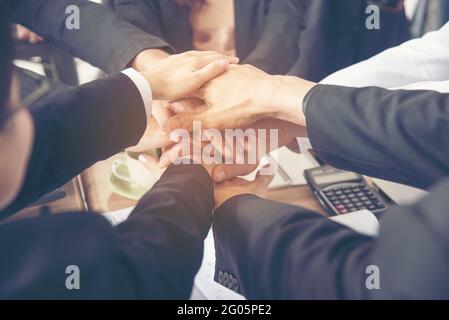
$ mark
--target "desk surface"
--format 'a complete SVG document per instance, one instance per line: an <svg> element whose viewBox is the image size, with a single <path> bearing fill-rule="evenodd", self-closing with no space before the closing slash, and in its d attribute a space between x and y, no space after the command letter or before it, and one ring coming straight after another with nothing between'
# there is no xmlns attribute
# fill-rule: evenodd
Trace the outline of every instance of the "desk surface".
<svg viewBox="0 0 449 320"><path fill-rule="evenodd" d="M111 166L114 159L123 155L117 155L107 160L99 162L82 174L82 182L86 197L87 204L90 210L102 213L127 208L136 205L136 201L126 199L113 193L109 187L108 178L111 172ZM308 186L301 186L292 188L270 191L268 195L269 199L285 203L301 206L323 214L325 213L314 196L311 192Z"/></svg>

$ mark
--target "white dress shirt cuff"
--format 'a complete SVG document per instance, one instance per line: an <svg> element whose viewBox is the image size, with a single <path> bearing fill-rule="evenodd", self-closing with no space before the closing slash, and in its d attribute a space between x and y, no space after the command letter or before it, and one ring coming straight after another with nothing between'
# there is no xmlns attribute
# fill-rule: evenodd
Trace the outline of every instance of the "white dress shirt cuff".
<svg viewBox="0 0 449 320"><path fill-rule="evenodd" d="M132 82L134 83L141 95L142 99L144 104L148 122L152 115L152 91L150 85L143 75L139 73L139 72L132 68L127 69L122 71L123 74L129 77Z"/></svg>

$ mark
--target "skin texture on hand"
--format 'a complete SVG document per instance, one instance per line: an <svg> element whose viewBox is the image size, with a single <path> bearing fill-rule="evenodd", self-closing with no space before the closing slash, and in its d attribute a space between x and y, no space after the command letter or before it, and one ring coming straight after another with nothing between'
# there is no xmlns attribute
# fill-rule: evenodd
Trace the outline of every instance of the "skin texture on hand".
<svg viewBox="0 0 449 320"><path fill-rule="evenodd" d="M196 93L197 97L204 100L205 106L198 108L195 112L179 114L168 121L167 126L170 131L179 128L183 128L187 130L192 130L194 121L201 121L202 127L219 129L238 128L247 126L261 119L272 118L291 122L298 125L305 126L305 118L302 112L302 102L305 96L316 84L295 77L279 76L271 76L256 68L248 65L229 66L229 68L222 75L212 80Z"/></svg>
<svg viewBox="0 0 449 320"><path fill-rule="evenodd" d="M268 188L274 177L273 175L262 175L258 173L254 182L239 178L233 179L220 184L216 184L214 190L215 200L217 209L225 202L230 199L239 195L250 194L257 196L261 198L265 198L267 194ZM141 155L138 160L151 172L159 179L167 168L162 168L158 165L158 161L150 156L146 155ZM211 174L213 166L203 164L204 168Z"/></svg>
<svg viewBox="0 0 449 320"><path fill-rule="evenodd" d="M168 147L172 143L169 137L162 129L154 117L152 117L148 124L145 132L138 144L135 146L128 148L127 151L134 152L145 152L152 149L156 149L160 148L164 149Z"/></svg>
<svg viewBox="0 0 449 320"><path fill-rule="evenodd" d="M148 50L141 51L134 59L131 63L131 67L135 69L140 72L144 72L151 66L170 56L170 54L169 54L163 50L159 49L146 49Z"/></svg>
<svg viewBox="0 0 449 320"><path fill-rule="evenodd" d="M269 111L266 104L262 103L266 95L269 94L265 88L265 84L271 78L268 74L252 66L247 65L243 66L230 66L227 71L220 76L210 81L200 90L196 94L197 97L204 101L205 105L197 109L192 113L182 113L170 119L167 125L170 131L180 128L192 131L194 121L201 121L202 127L222 130L232 128L239 128L247 126L255 122L260 119L272 116Z"/></svg>
<svg viewBox="0 0 449 320"><path fill-rule="evenodd" d="M226 56L222 54L214 52L208 52L191 51L184 53L170 56L153 65L149 66L142 74L150 84L152 89L154 99L161 100L175 101L184 98L191 97L194 92L198 90L209 81L226 71L229 65L234 63L238 63L238 58Z"/></svg>
<svg viewBox="0 0 449 320"><path fill-rule="evenodd" d="M259 121L249 127L256 130L263 129L269 130L274 129L278 129L278 141L277 146L280 148L294 143L297 137L307 137L307 132L305 127L299 126L289 122L275 119L265 119ZM214 167L212 174L214 181L218 183L235 178L239 176L245 176L251 173L257 168L258 164L222 164ZM274 150L268 135L266 142L265 154L257 150L259 157L258 162L264 156ZM247 147L251 149L251 146Z"/></svg>
<svg viewBox="0 0 449 320"><path fill-rule="evenodd" d="M211 143L217 152L222 155L222 164L216 164L212 172L212 176L215 182L218 183L238 177L248 175L256 169L260 160L264 156L277 148L289 145L295 141L297 137L306 137L307 133L305 128L285 121L274 119L263 119L242 130L250 129L256 134L254 142L249 139L245 140L245 144L243 147L243 154L239 155L245 159L244 164L236 162L238 149L233 140L233 150L227 144L231 141L225 141L225 134L221 141L211 141L203 142L203 147ZM183 154L184 150L191 151L189 148L183 148L183 144L179 143L168 149L162 156L160 162L160 167L166 167L173 162L172 160L188 154ZM233 164L225 164L224 157L231 154ZM270 133L273 129L277 135L277 141L273 144ZM250 152L256 156L256 163L248 161ZM263 149L259 149L263 146Z"/></svg>

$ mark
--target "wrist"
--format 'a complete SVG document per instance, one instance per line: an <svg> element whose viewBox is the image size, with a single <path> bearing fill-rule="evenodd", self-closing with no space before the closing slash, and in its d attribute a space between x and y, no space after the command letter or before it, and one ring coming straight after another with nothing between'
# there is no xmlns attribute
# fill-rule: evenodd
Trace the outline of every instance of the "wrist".
<svg viewBox="0 0 449 320"><path fill-rule="evenodd" d="M154 100L165 100L162 88L165 86L161 82L163 78L164 77L158 77L156 73L150 72L141 72L141 73L149 84L151 88L153 99Z"/></svg>
<svg viewBox="0 0 449 320"><path fill-rule="evenodd" d="M170 56L168 53L163 50L159 49L148 49L141 51L132 61L130 66L140 72L143 72L147 70L151 66Z"/></svg>
<svg viewBox="0 0 449 320"><path fill-rule="evenodd" d="M300 126L306 127L306 121L302 106L304 98L311 89L316 86L316 83L308 81L292 76L272 76L271 83L271 97L268 101L270 106L270 111L277 119L290 122Z"/></svg>

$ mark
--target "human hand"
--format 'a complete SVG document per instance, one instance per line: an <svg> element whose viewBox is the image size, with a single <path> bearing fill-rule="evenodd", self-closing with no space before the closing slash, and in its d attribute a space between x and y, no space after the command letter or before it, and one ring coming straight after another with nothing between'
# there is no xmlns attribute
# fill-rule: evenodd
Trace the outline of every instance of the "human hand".
<svg viewBox="0 0 449 320"><path fill-rule="evenodd" d="M315 84L295 77L272 76L252 66L246 65L232 65L220 76L212 80L196 93L197 97L204 100L206 105L190 113L183 113L175 116L168 121L167 126L170 131L180 128L192 130L194 121L200 121L203 128L225 129L245 127L261 119L268 118L275 118L305 126L305 119L302 113L301 103L306 94Z"/></svg>
<svg viewBox="0 0 449 320"><path fill-rule="evenodd" d="M153 157L146 154L141 154L138 159L153 175L159 179L166 170L168 166L161 166L159 161ZM180 162L175 165L183 165L183 163L192 163L192 155L183 155L185 156L179 155L179 159L175 159ZM214 167L215 166L202 163L200 164L205 168L207 172L211 175ZM171 150L173 149L168 149Z"/></svg>
<svg viewBox="0 0 449 320"><path fill-rule="evenodd" d="M190 51L185 53L170 56L153 65L149 66L142 74L150 84L153 92L153 99L173 101L183 98L189 97L206 83L224 72L230 64L238 63L238 58L226 56L222 54L214 52L209 52Z"/></svg>
<svg viewBox="0 0 449 320"><path fill-rule="evenodd" d="M215 187L214 192L216 204L216 208L220 207L224 203L228 200L239 195L250 194L257 196L261 198L265 198L268 192L268 188L274 177L274 175L261 175L259 171L254 181L250 181L240 178L238 178L218 184Z"/></svg>
<svg viewBox="0 0 449 320"><path fill-rule="evenodd" d="M152 149L165 148L172 144L169 137L162 129L159 125L155 118L152 117L148 123L146 130L139 143L135 146L127 148L127 151L134 152L145 152Z"/></svg>
<svg viewBox="0 0 449 320"><path fill-rule="evenodd" d="M44 41L44 39L40 36L33 32L27 28L21 25L17 24L16 26L15 35L16 38L21 41L25 41L33 44L36 43Z"/></svg>
<svg viewBox="0 0 449 320"><path fill-rule="evenodd" d="M252 144L250 143L245 144L245 152L248 153L255 152L257 155L257 163L233 164L219 164L214 167L212 174L214 181L218 183L241 176L245 176L253 172L258 166L260 161L264 156L277 149L294 143L297 137L307 137L307 131L305 127L299 126L285 121L274 119L263 119L248 127L258 132L256 142ZM266 130L267 134L265 136L261 135L262 130Z"/></svg>
<svg viewBox="0 0 449 320"><path fill-rule="evenodd" d="M146 49L137 54L130 64L132 68L133 68L140 72L144 72L150 67L155 64L159 63L162 60L169 57L171 55L165 51L161 49Z"/></svg>
<svg viewBox="0 0 449 320"><path fill-rule="evenodd" d="M195 152L197 161L207 162L214 161L215 166L212 172L212 176L215 182L218 183L240 176L246 176L255 170L258 166L260 161L265 155L278 148L289 145L295 142L296 137L306 137L307 133L305 128L285 121L273 119L265 119L257 122L249 127L242 129L240 134L234 135L227 135L215 130L214 131L218 135L210 135L212 132L208 130L201 132L203 143L200 147L197 140L191 137L195 136L195 132L188 137L194 141L193 145L198 145ZM161 156L160 167L166 167L181 154L187 154L192 152L189 144L185 149L185 144L182 142L175 145ZM209 148L209 144L213 146L213 153L209 152L212 148Z"/></svg>

